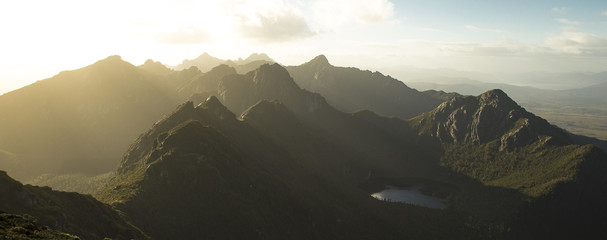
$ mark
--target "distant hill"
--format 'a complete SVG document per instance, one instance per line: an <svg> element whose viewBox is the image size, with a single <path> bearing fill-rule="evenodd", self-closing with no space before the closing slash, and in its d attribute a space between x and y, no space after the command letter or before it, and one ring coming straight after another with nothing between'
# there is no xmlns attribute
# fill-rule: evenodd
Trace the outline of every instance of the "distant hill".
<svg viewBox="0 0 607 240"><path fill-rule="evenodd" d="M179 70L187 69L193 66L198 68L200 71L205 72L225 62L225 60L219 59L212 56L205 52L196 58L191 60L189 59L183 60L183 62L176 66L172 69Z"/></svg>
<svg viewBox="0 0 607 240"><path fill-rule="evenodd" d="M287 69L298 85L309 91L318 93L325 97L329 103L342 111L349 112L368 109L385 116L393 116L407 119L432 109L439 105L443 100L417 91L408 87L402 82L378 72L364 71L354 68L337 67L330 64L325 55L321 55L299 66L289 66Z"/></svg>
<svg viewBox="0 0 607 240"><path fill-rule="evenodd" d="M211 56L207 53L203 53L203 54L196 58L191 60L185 60L180 64L172 68L176 70L181 70L186 69L191 67L195 67L203 72L207 72L216 67L222 64L224 64L234 68L239 72L237 73L243 74L255 69L260 66L267 63L272 63L276 62L264 53L254 53L245 59L231 60L225 60L217 58Z"/></svg>

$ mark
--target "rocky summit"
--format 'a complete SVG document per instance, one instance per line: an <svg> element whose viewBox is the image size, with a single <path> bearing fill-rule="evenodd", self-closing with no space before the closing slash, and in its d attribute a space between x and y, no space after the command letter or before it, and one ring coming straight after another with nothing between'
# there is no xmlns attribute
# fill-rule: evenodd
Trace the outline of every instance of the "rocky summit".
<svg viewBox="0 0 607 240"><path fill-rule="evenodd" d="M567 133L561 129L550 124L545 120L530 113L510 99L503 91L496 89L484 93L476 97L456 97L449 101L443 103L434 110L415 119L414 123L420 128L422 133L428 134L436 137L442 141L451 143L460 142L471 142L477 144L485 144L495 139L499 139L500 150L509 150L527 145L538 140L559 145L571 144L572 142Z"/></svg>

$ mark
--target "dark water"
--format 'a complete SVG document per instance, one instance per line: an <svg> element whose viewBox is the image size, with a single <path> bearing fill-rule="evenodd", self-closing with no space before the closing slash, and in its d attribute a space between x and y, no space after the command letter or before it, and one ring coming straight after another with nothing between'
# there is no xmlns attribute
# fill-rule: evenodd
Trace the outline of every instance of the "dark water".
<svg viewBox="0 0 607 240"><path fill-rule="evenodd" d="M446 208L446 200L438 198L422 194L419 190L423 185L415 185L411 187L404 188L400 188L393 186L388 185L387 188L379 192L371 194L371 196L377 199L382 200L407 203L430 208L442 209Z"/></svg>

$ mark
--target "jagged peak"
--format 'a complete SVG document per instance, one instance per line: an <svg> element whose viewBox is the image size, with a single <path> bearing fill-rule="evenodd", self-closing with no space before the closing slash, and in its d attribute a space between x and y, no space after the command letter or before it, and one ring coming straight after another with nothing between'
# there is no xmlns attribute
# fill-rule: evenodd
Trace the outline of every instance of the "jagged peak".
<svg viewBox="0 0 607 240"><path fill-rule="evenodd" d="M117 55L112 55L110 56L109 56L106 58L100 61L122 61L122 60L121 56Z"/></svg>
<svg viewBox="0 0 607 240"><path fill-rule="evenodd" d="M329 62L325 55L322 54L317 56L311 60L303 64L303 65L312 67L316 69L332 66Z"/></svg>
<svg viewBox="0 0 607 240"><path fill-rule="evenodd" d="M200 103L197 107L197 108L210 109L221 108L225 108L225 107L216 96L209 96L205 101Z"/></svg>
<svg viewBox="0 0 607 240"><path fill-rule="evenodd" d="M124 61L119 55L113 55L104 59L96 61L96 62L81 69L75 70L75 72L82 71L99 71L104 73L113 74L117 74L117 72L126 70L130 71L133 70L137 70L137 67L128 62ZM64 71L67 72L72 72L70 71Z"/></svg>
<svg viewBox="0 0 607 240"><path fill-rule="evenodd" d="M499 89L493 89L485 92L480 95L479 96L480 99L510 99L509 97L503 90Z"/></svg>
<svg viewBox="0 0 607 240"><path fill-rule="evenodd" d="M217 66L212 68L208 73L226 73L226 72L230 74L235 74L237 73L235 69L235 68L232 67L226 64L221 64Z"/></svg>
<svg viewBox="0 0 607 240"><path fill-rule="evenodd" d="M508 96L505 92L500 89L494 89L486 92L482 94L477 97L478 100L480 105L491 105L497 108L501 108L510 109L514 108L519 107L517 103Z"/></svg>
<svg viewBox="0 0 607 240"><path fill-rule="evenodd" d="M158 74L168 74L172 72L172 70L167 67L163 64L161 62L152 60L153 59L148 59L141 65L139 67L153 73Z"/></svg>
<svg viewBox="0 0 607 240"><path fill-rule="evenodd" d="M186 59L182 61L182 64L188 64L196 62L211 60L216 61L222 61L222 60L210 55L209 53L205 52L193 59Z"/></svg>
<svg viewBox="0 0 607 240"><path fill-rule="evenodd" d="M230 111L227 107L223 105L219 99L215 96L210 96L203 102L199 104L196 108L201 110L205 112L211 113L216 116L221 120L223 120L227 118L231 119L235 119L236 118L235 114Z"/></svg>
<svg viewBox="0 0 607 240"><path fill-rule="evenodd" d="M174 113L179 112L188 111L192 111L194 108L193 102L191 101L186 101L178 106L174 112Z"/></svg>
<svg viewBox="0 0 607 240"><path fill-rule="evenodd" d="M257 84L265 84L269 82L270 85L275 85L273 84L281 83L293 86L297 86L286 69L278 63L271 64L264 64L259 67L254 74L253 82Z"/></svg>
<svg viewBox="0 0 607 240"><path fill-rule="evenodd" d="M126 63L130 65L131 64L127 62L123 60L122 60L121 56L117 55L114 55L110 56L106 57L108 58L102 59L94 63L93 65L109 65Z"/></svg>
<svg viewBox="0 0 607 240"><path fill-rule="evenodd" d="M262 64L259 68L260 71L278 71L285 72L288 74L287 70L284 67L277 63L264 63L266 64Z"/></svg>
<svg viewBox="0 0 607 240"><path fill-rule="evenodd" d="M272 62L276 62L266 54L264 53L253 53L249 55L244 61L249 62L261 60Z"/></svg>

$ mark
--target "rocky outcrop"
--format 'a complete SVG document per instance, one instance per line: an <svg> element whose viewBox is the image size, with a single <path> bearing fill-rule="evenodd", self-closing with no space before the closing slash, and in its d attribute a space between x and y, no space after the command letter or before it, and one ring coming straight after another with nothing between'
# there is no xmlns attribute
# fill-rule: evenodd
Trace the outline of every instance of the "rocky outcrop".
<svg viewBox="0 0 607 240"><path fill-rule="evenodd" d="M502 90L496 89L484 93L476 97L457 97L442 104L433 111L417 118L413 121L421 131L436 137L442 141L450 143L465 142L471 142L477 144L484 144L496 140L500 141L500 150L508 150L527 145L538 140L548 143L559 145L573 143L566 132L559 128L550 124L545 120L527 111L506 95Z"/></svg>

